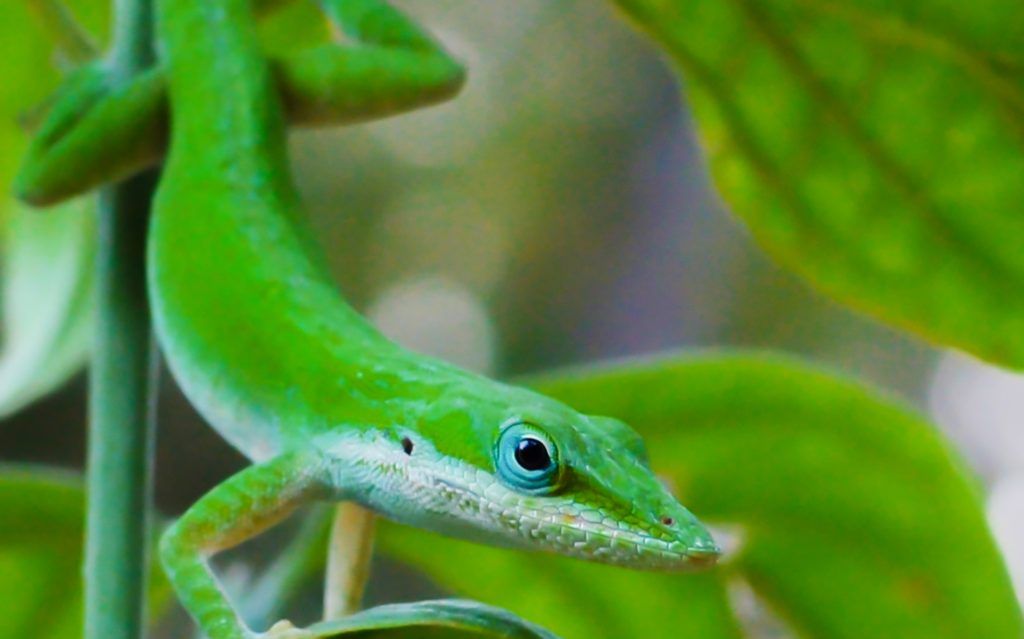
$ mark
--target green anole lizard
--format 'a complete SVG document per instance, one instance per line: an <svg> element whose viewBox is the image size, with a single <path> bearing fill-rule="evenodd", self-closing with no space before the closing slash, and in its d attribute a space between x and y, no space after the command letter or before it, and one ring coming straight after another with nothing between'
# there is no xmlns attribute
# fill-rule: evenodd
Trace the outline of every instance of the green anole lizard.
<svg viewBox="0 0 1024 639"><path fill-rule="evenodd" d="M160 545L160 557L183 604L211 639L246 639L261 635L247 628L221 590L208 562L212 555L256 535L314 499L350 502L400 522L489 544L544 550L633 568L671 570L710 564L720 552L704 527L661 484L648 465L642 441L628 426L611 418L585 415L536 392L500 383L405 350L384 338L339 296L310 235L289 171L285 140L287 114L314 111L330 122L368 119L430 103L456 92L463 72L419 27L379 0L323 0L322 6L349 43L298 52L308 73L303 81L267 61L256 40L252 5L246 0L158 0L162 67L113 92L84 76L58 101L28 159L19 187L38 202L67 195L55 173L90 163L97 181L125 170L113 160L104 174L104 134L130 147L133 134L152 136L166 83L171 122L170 148L157 194L149 237L149 288L157 336L175 378L206 419L255 463L210 491L165 532ZM277 625L273 636L304 636L303 630Z"/></svg>

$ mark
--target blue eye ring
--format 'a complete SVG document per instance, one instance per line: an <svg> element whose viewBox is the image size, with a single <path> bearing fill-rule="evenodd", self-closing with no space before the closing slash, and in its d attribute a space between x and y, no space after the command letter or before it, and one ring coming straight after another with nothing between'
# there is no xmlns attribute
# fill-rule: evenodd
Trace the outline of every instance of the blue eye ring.
<svg viewBox="0 0 1024 639"><path fill-rule="evenodd" d="M539 427L521 420L513 420L503 426L495 448L495 464L498 476L505 483L516 490L529 494L550 494L559 487L560 471L558 450L550 438Z"/></svg>

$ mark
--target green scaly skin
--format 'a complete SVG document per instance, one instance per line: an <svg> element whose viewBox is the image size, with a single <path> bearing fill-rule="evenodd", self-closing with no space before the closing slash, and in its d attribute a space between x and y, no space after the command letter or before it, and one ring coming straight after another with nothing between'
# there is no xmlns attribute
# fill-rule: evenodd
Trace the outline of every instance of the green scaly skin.
<svg viewBox="0 0 1024 639"><path fill-rule="evenodd" d="M174 125L149 237L149 283L157 334L175 378L208 421L255 464L212 490L184 514L163 536L160 556L183 603L211 639L257 637L237 616L208 566L209 556L259 533L310 500L352 500L396 521L492 544L538 549L636 568L670 570L712 564L719 552L705 528L662 486L650 469L638 434L612 418L587 416L537 393L493 381L400 348L383 337L340 298L311 238L289 172L285 141L286 112L279 69L264 58L255 39L253 9L246 0L159 0L163 66L146 77L166 76ZM429 103L455 92L462 80L462 70L411 22L378 0L325 0L324 10L356 45L319 51L332 66L315 86L293 90L290 103L314 104L329 121L363 120ZM46 200L64 195L44 188L57 168L101 156L105 119L79 113L64 135L77 138L72 152L55 135L31 155L21 185ZM526 483L517 448L528 438L543 447L551 463ZM93 113L121 99L117 109L141 122L154 107L150 93L135 106L116 90L94 100ZM112 163L107 177L124 170ZM327 93L334 98L327 104L316 100ZM291 628L274 635L304 634ZM315 61L316 51L297 54Z"/></svg>

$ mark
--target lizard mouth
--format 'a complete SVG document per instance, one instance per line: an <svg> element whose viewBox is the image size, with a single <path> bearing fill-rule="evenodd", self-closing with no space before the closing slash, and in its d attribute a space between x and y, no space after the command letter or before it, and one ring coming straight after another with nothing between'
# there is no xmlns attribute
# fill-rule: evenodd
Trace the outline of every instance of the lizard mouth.
<svg viewBox="0 0 1024 639"><path fill-rule="evenodd" d="M434 478L437 494L445 496L444 501L458 509L457 518L470 525L498 535L501 539L494 541L529 549L544 550L602 563L649 570L679 571L692 570L714 565L722 553L703 528L676 537L653 533L626 522L627 517L618 518L579 506L570 500L523 496L508 489L485 473L478 473L473 483L447 478Z"/></svg>
<svg viewBox="0 0 1024 639"><path fill-rule="evenodd" d="M639 514L590 505L566 496L543 496L520 494L483 469L438 453L422 443L416 444L417 455L408 455L398 443L393 451L383 447L364 447L364 442L352 439L343 445L361 447L357 464L338 464L338 472L354 473L368 482L362 493L371 496L363 504L394 520L440 533L495 545L547 551L602 563L647 570L684 571L709 566L719 558L721 552L706 530L681 507L670 517L651 517L649 522Z"/></svg>
<svg viewBox="0 0 1024 639"><path fill-rule="evenodd" d="M527 539L529 544L587 560L628 567L655 570L685 570L713 565L722 552L712 543L698 545L682 540L667 540L620 522L613 518L606 518L601 521L588 520L585 515L563 514L563 506L549 509L526 510L519 515L515 522L511 522L513 531Z"/></svg>

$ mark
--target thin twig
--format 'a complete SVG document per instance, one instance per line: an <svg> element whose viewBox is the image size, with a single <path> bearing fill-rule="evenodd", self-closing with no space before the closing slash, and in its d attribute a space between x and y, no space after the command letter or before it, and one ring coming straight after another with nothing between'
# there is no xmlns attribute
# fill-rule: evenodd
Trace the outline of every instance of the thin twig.
<svg viewBox="0 0 1024 639"><path fill-rule="evenodd" d="M28 6L35 15L44 29L54 42L58 54L72 66L77 66L95 58L97 54L97 48L92 38L75 19L65 4L56 0L28 0Z"/></svg>

